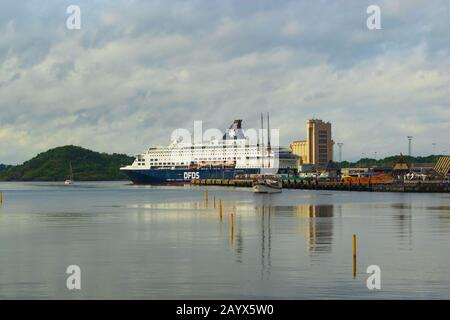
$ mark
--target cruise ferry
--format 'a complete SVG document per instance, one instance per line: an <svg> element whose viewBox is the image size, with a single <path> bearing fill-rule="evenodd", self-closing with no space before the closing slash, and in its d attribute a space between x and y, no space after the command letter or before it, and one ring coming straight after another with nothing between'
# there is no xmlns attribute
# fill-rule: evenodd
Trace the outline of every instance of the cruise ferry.
<svg viewBox="0 0 450 320"><path fill-rule="evenodd" d="M138 154L132 164L121 168L133 183L138 184L186 184L195 179L222 179L251 178L265 170L271 172L288 174L296 171L297 158L287 149L274 148L270 146L270 139L266 145L259 137L257 143L251 143L250 138L246 137L242 128L242 120L234 120L233 124L226 131L223 136L204 143L197 143L178 141L174 141L170 145L161 147L151 147L142 154Z"/></svg>

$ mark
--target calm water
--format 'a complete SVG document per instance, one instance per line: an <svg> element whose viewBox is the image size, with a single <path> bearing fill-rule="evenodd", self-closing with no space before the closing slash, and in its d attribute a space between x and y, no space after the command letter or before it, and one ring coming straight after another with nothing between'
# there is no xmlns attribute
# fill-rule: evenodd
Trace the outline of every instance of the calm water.
<svg viewBox="0 0 450 320"><path fill-rule="evenodd" d="M78 183L73 186L62 186L56 183L0 183L5 198L0 210L0 298L65 299L93 298L156 299L228 299L273 298L278 299L379 298L450 299L450 194L359 193L345 192L288 190L276 195L256 195L246 189L209 188L209 204L205 204L205 187L141 187L115 183ZM81 291L69 291L66 287L66 267L73 264L81 266ZM366 267L373 264L381 267L381 290L371 291L366 288ZM357 278L352 275L352 233L358 234ZM214 209L213 196L223 201L223 222L219 217L218 209ZM230 229L230 212L235 214L234 230Z"/></svg>

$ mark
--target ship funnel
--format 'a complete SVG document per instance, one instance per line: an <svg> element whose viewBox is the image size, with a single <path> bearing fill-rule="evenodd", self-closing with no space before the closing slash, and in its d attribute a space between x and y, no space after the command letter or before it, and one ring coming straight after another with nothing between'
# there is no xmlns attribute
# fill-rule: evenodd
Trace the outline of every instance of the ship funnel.
<svg viewBox="0 0 450 320"><path fill-rule="evenodd" d="M234 121L231 126L227 130L223 136L223 140L244 139L246 138L242 129L242 120L238 119L239 120L234 120Z"/></svg>

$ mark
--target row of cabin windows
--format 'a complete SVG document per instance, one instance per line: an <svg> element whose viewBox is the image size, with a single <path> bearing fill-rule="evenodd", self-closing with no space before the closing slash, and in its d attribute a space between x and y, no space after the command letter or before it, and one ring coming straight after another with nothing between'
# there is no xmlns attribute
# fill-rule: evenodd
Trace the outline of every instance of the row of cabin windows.
<svg viewBox="0 0 450 320"><path fill-rule="evenodd" d="M241 157L228 157L224 159L220 158L214 158L210 157L208 158L194 158L194 160L199 161L211 161L230 160L236 160L236 159L240 160L243 158ZM157 163L158 159L150 159L150 163L153 164L166 164L166 163L167 162L158 162ZM249 155L244 158L249 159L250 159ZM145 162L145 160L137 160L140 161ZM259 156L255 157L258 158L259 158ZM168 164L170 164L171 163L167 163ZM185 163L180 163L183 164Z"/></svg>
<svg viewBox="0 0 450 320"><path fill-rule="evenodd" d="M245 156L254 155L252 154L244 153L246 154L240 153L230 153L228 154L212 154L210 155L196 154L192 156L198 156L194 159L205 159L203 160L212 159L216 159L219 157L231 157L235 158L239 156ZM174 154L172 155L166 155L166 157L171 157L175 156L180 157L187 157L192 155L182 154ZM154 161L156 162L159 160L157 159L153 160L152 158L150 161Z"/></svg>
<svg viewBox="0 0 450 320"><path fill-rule="evenodd" d="M195 147L181 149L177 149L180 151L189 152L189 150L199 151L208 150L231 149L229 150L253 150L258 149L260 148L236 147L226 147L224 146L223 148L211 147L199 147L193 148ZM163 150L156 152L152 152L152 154L158 154L174 151L169 149L167 150Z"/></svg>
<svg viewBox="0 0 450 320"><path fill-rule="evenodd" d="M158 159L156 158L154 159L150 159L150 163L153 165L168 165L172 164L170 162L158 162ZM194 158L194 160L199 161L207 161L220 160L224 160L222 159L217 159L209 157L210 158ZM145 163L145 159L138 159L138 165L144 165ZM240 160L243 158L239 157L229 157L226 159L230 160L234 160L238 159ZM188 163L181 162L183 163L177 163L177 164L181 164L183 165ZM248 159L251 157L247 156L246 159ZM259 158L259 157L260 156L256 157ZM175 164L176 163L172 163L173 164Z"/></svg>
<svg viewBox="0 0 450 320"><path fill-rule="evenodd" d="M188 165L188 163L186 162L182 162L176 163L172 162L163 162L155 163L157 162L152 162L151 165L158 165L162 166L169 165ZM145 165L145 162L140 163L139 161L138 166L142 166ZM206 159L194 159L197 161L204 161L208 159ZM247 161L249 158L250 157L246 157ZM260 157L257 157L257 159L260 159ZM231 158L228 158L228 160L231 160ZM239 160L242 158L238 158ZM235 158L234 160L236 160Z"/></svg>
<svg viewBox="0 0 450 320"><path fill-rule="evenodd" d="M220 156L221 155L212 155L212 157L199 158L195 158L195 160L218 160L215 158L218 156ZM150 159L150 162L156 162L159 160L157 159ZM234 159L243 159L240 157L231 157ZM180 154L177 156L182 157L186 155ZM226 153L224 156L228 156ZM230 157L227 158L230 159ZM215 157L213 156L217 156L216 157ZM247 157L248 159L248 156Z"/></svg>
<svg viewBox="0 0 450 320"><path fill-rule="evenodd" d="M154 154L158 156L163 156L171 154L184 154L188 155L195 154L202 154L205 152L201 150L198 150L198 152L190 153L192 152L178 151L169 152ZM224 151L218 150L216 151L212 151L209 153L225 153L240 154L257 152L258 150L251 151L247 150L230 150Z"/></svg>
<svg viewBox="0 0 450 320"><path fill-rule="evenodd" d="M158 162L160 163L154 162L149 163L152 165L186 165L189 163L181 162L176 162L178 163L172 162L173 163L169 162ZM138 165L144 165L144 163L138 163Z"/></svg>
<svg viewBox="0 0 450 320"><path fill-rule="evenodd" d="M186 165L189 163L187 162L152 162L149 164L154 165ZM193 160L198 161L213 161L216 159L212 159L200 158L201 159L196 158ZM228 158L224 160L240 160L243 158L234 158L228 157ZM138 165L145 165L145 162L139 162ZM251 158L250 157L246 157L247 160ZM261 157L257 157L258 159ZM222 160L224 159L219 159Z"/></svg>

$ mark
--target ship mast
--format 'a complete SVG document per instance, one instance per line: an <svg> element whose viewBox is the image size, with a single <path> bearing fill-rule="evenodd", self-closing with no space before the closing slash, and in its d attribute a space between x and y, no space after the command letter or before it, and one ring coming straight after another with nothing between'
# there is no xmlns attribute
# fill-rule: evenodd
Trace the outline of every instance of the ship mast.
<svg viewBox="0 0 450 320"><path fill-rule="evenodd" d="M261 145L261 167L264 168L264 123L263 114L261 111L261 140L262 138Z"/></svg>
<svg viewBox="0 0 450 320"><path fill-rule="evenodd" d="M267 112L267 127L268 141L267 146L268 162L268 168L270 168L270 154L271 150L270 137L270 129L269 116L269 112Z"/></svg>
<svg viewBox="0 0 450 320"><path fill-rule="evenodd" d="M71 161L69 162L70 170L70 178L69 179L73 181L73 171Z"/></svg>

